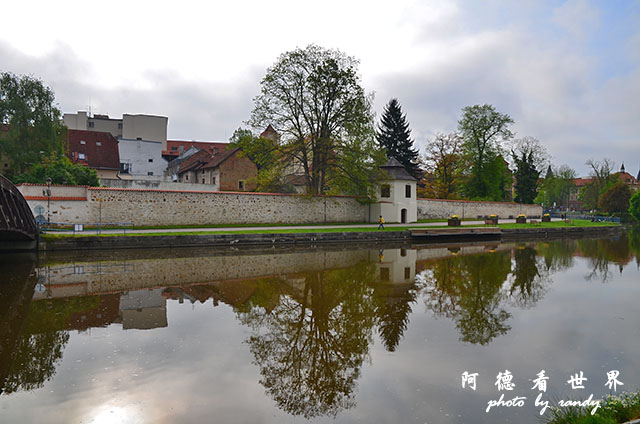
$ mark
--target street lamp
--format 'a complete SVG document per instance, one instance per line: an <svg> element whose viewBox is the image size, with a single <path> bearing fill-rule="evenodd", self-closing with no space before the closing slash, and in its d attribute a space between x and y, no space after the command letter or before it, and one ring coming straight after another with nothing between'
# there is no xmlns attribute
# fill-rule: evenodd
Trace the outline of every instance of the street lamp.
<svg viewBox="0 0 640 424"><path fill-rule="evenodd" d="M51 190L51 186L52 180L49 176L46 179L47 188L46 192L47 198L47 222L49 225L50 221L50 206Z"/></svg>

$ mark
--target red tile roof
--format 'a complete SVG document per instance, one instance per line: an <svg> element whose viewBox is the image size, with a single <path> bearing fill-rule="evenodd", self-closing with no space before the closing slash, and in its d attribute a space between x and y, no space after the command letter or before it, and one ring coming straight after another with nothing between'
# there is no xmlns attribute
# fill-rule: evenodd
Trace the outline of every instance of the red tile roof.
<svg viewBox="0 0 640 424"><path fill-rule="evenodd" d="M178 156L180 153L180 146L182 146L184 151L188 150L192 146L200 150L204 150L213 155L214 154L222 152L228 147L229 143L215 142L181 141L183 140L167 140L167 150L162 151L162 156Z"/></svg>
<svg viewBox="0 0 640 424"><path fill-rule="evenodd" d="M94 169L111 170L120 170L120 163L118 149L118 141L112 134L105 132L101 132L81 130L68 130L69 150L68 155L74 163L80 163ZM80 154L84 154L86 159L80 159Z"/></svg>
<svg viewBox="0 0 640 424"><path fill-rule="evenodd" d="M188 171L192 171L200 169L208 169L217 167L241 149L239 148L232 149L223 151L215 155L211 155L208 151L201 150L184 160L178 167L178 175Z"/></svg>

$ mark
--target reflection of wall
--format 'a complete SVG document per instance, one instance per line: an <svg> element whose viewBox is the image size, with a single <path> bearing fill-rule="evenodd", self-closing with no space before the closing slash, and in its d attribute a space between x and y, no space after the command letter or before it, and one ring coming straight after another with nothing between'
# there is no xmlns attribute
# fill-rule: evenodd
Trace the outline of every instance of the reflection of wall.
<svg viewBox="0 0 640 424"><path fill-rule="evenodd" d="M160 258L113 262L77 262L45 267L38 270L40 274L45 276L49 295L53 297L72 296L95 293L129 291L142 288L161 287L277 275L298 272L350 267L362 260L368 260L369 252L365 250L359 251L329 252L303 252L272 254L170 258Z"/></svg>
<svg viewBox="0 0 640 424"><path fill-rule="evenodd" d="M370 260L377 262L377 271L378 279L382 282L387 282L395 284L402 284L413 283L415 279L415 270L417 254L416 250L410 249L387 249L378 251L371 251Z"/></svg>
<svg viewBox="0 0 640 424"><path fill-rule="evenodd" d="M163 289L152 289L150 290L139 290L122 293L120 297L120 313L123 329L150 329L162 327L167 327L166 304L166 300L162 295Z"/></svg>

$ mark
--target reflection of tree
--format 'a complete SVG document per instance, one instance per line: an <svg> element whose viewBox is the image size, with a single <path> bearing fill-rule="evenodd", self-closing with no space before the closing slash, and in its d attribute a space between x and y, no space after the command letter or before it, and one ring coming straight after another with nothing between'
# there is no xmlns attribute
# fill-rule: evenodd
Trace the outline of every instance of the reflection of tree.
<svg viewBox="0 0 640 424"><path fill-rule="evenodd" d="M611 276L610 264L618 264L621 273L624 266L632 260L634 255L631 249L631 244L627 233L622 233L619 237L613 238L580 240L577 245L581 254L589 260L590 273L584 277L589 281L598 280L604 283L608 281Z"/></svg>
<svg viewBox="0 0 640 424"><path fill-rule="evenodd" d="M382 284L378 283L374 291L375 307L375 314L377 318L380 336L388 352L394 352L407 328L412 305L415 301L416 295L414 284L397 286L392 284Z"/></svg>
<svg viewBox="0 0 640 424"><path fill-rule="evenodd" d="M454 319L461 334L461 340L476 344L487 344L497 336L505 334L510 328L505 323L510 316L501 306L502 297L501 288L511 269L511 263L508 251L467 256L456 256L434 262L433 267L423 274L425 301L428 308L436 314Z"/></svg>
<svg viewBox="0 0 640 424"><path fill-rule="evenodd" d="M375 267L371 264L364 263L345 270L331 270L300 274L285 281L286 288L273 286L272 290L282 293L279 301L269 313L262 307L254 307L247 311L237 311L240 320L254 330L248 342L262 376L261 382L280 408L289 413L310 418L321 415L335 416L338 412L354 405L354 388L372 339L372 330L374 323L374 309L369 282L373 281Z"/></svg>
<svg viewBox="0 0 640 424"><path fill-rule="evenodd" d="M572 267L574 263L574 259L576 248L576 242L571 240L561 240L563 241L545 242L538 243L536 247L537 253L543 257L547 271L552 272L561 271Z"/></svg>
<svg viewBox="0 0 640 424"><path fill-rule="evenodd" d="M539 264L535 248L528 246L523 246L515 249L514 254L514 267L512 272L513 278L509 293L516 305L522 308L527 308L532 306L540 300L546 291L546 286L549 281L546 267Z"/></svg>
<svg viewBox="0 0 640 424"><path fill-rule="evenodd" d="M65 331L49 331L44 333L32 334L25 334L16 347L17 352L11 372L6 381L5 388L5 393L11 393L20 390L28 391L42 387L45 381L50 380L55 373L56 364L62 357L63 349L69 339L69 334Z"/></svg>

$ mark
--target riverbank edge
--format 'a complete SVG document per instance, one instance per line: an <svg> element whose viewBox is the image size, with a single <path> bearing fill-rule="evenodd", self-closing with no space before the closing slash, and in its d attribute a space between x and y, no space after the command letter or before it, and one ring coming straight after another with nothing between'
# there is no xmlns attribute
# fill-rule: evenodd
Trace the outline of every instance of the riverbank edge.
<svg viewBox="0 0 640 424"><path fill-rule="evenodd" d="M364 232L319 232L297 233L202 234L196 235L120 236L105 237L95 236L71 237L52 240L41 240L38 246L39 251L84 250L133 249L192 247L219 247L263 246L333 244L384 242L412 242L433 243L456 240L472 241L486 238L481 234L466 233L453 237L441 236L413 238L410 231ZM550 238L592 235L608 235L625 231L625 226L605 226L601 227L577 227L501 229L500 240L508 241L532 239L536 240Z"/></svg>

